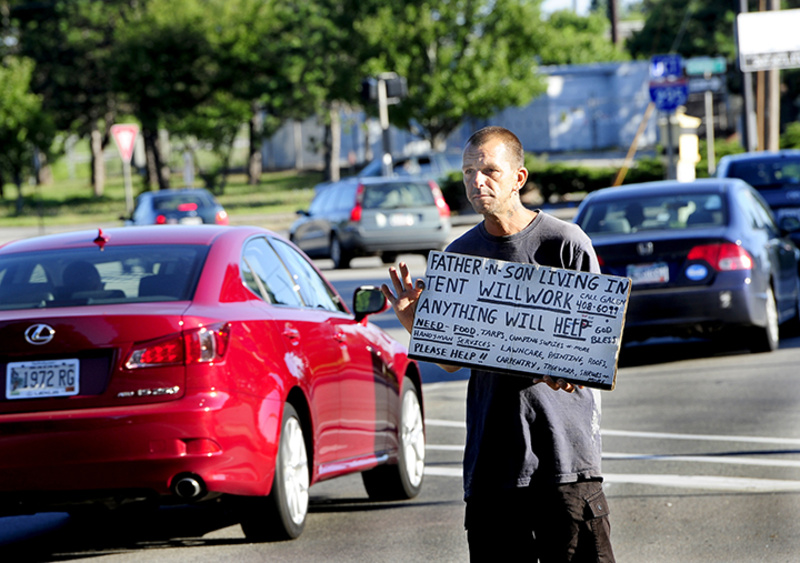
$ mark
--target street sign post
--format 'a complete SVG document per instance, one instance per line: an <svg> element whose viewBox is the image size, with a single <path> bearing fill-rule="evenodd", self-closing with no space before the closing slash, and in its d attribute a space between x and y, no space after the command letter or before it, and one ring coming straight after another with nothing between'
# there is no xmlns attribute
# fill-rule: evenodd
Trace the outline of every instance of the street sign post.
<svg viewBox="0 0 800 563"><path fill-rule="evenodd" d="M116 124L111 127L110 131L114 139L121 157L123 165L123 174L127 213L130 214L133 210L133 202L130 165L134 150L139 128L137 124Z"/></svg>
<svg viewBox="0 0 800 563"><path fill-rule="evenodd" d="M650 64L650 71L649 94L657 109L666 113L667 121L667 154L668 158L667 179L675 179L676 171L671 121L672 115L678 107L686 104L688 97L688 82L683 75L683 60L680 55L670 54L652 56Z"/></svg>

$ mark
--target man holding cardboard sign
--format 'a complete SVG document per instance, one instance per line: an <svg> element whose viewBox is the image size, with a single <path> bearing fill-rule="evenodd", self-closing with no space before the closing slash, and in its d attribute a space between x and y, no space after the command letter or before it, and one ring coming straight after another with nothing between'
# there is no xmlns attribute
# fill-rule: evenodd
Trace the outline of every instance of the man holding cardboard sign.
<svg viewBox="0 0 800 563"><path fill-rule="evenodd" d="M472 368L467 397L467 437L464 458L465 522L472 561L496 561L500 549L513 558L537 561L615 561L610 541L607 503L602 490L600 431L600 393L551 376L527 378ZM472 134L463 152L464 183L469 201L485 220L449 246L447 252L600 274L599 267L590 239L575 225L523 207L519 192L527 180L523 149L516 135L500 127L487 127ZM413 285L407 266L401 262L399 270L389 269L394 291L385 284L382 288L403 326L412 333L416 309L425 286L421 279ZM440 363L445 370L454 371L459 367Z"/></svg>

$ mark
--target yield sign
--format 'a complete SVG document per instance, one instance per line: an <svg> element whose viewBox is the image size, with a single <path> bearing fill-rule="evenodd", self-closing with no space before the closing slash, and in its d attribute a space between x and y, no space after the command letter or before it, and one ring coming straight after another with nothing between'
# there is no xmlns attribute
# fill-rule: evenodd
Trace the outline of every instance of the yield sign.
<svg viewBox="0 0 800 563"><path fill-rule="evenodd" d="M139 131L138 125L134 124L114 124L110 130L115 141L123 162L130 163L133 154L136 138Z"/></svg>

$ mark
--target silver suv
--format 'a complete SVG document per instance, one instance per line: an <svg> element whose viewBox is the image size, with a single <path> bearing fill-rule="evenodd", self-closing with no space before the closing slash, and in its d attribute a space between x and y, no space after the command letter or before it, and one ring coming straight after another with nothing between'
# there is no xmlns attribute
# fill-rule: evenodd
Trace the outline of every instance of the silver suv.
<svg viewBox="0 0 800 563"><path fill-rule="evenodd" d="M436 182L431 180L408 178L378 178L347 179L318 189L308 211L298 211L299 217L290 228L289 238L311 257L331 257L335 268L347 268L352 258L359 256L379 255L385 263L393 263L400 253L417 253L426 254L431 250L440 250L445 246L451 229L450 210Z"/></svg>

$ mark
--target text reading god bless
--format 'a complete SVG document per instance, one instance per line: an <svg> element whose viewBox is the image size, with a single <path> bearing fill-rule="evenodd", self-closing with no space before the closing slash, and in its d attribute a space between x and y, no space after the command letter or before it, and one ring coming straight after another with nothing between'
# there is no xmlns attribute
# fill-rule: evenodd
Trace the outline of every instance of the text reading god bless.
<svg viewBox="0 0 800 563"><path fill-rule="evenodd" d="M547 375L602 389L613 389L626 307L630 290L630 280L626 278L501 261L451 253L431 252L426 275L426 289L418 306L410 345L411 357L533 377Z"/></svg>

